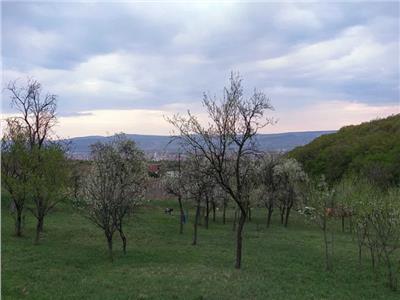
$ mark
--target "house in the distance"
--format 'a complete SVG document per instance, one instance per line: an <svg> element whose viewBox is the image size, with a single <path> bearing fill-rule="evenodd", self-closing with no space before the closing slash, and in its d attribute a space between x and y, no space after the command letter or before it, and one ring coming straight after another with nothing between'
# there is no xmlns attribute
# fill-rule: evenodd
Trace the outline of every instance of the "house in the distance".
<svg viewBox="0 0 400 300"><path fill-rule="evenodd" d="M160 172L161 166L160 164L149 164L148 166L148 170L149 176L154 177L158 177L160 176Z"/></svg>

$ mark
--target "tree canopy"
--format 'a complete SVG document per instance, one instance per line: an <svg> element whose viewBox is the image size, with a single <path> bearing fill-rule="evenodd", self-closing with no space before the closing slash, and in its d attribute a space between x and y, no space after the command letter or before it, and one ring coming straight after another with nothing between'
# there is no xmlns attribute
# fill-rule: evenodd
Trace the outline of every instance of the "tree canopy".
<svg viewBox="0 0 400 300"><path fill-rule="evenodd" d="M317 176L324 174L329 183L333 184L341 180L344 176L351 175L356 175L365 177L376 184L382 186L397 185L400 181L400 113L383 119L379 119L357 125L347 126L342 128L336 133L321 136L307 145L295 148L288 155L296 159L303 164L305 171L312 176Z"/></svg>

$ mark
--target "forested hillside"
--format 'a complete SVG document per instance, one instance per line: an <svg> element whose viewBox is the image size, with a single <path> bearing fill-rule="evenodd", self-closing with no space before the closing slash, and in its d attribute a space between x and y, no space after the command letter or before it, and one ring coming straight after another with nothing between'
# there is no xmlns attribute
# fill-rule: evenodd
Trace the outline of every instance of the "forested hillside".
<svg viewBox="0 0 400 300"><path fill-rule="evenodd" d="M324 174L329 182L333 183L339 181L343 176L352 174L366 177L380 185L388 185L398 184L400 180L400 114L396 114L384 119L375 120L357 125L343 127L336 133L321 136L307 145L296 148L289 153L289 156L294 157L303 164L305 170L311 175L319 175Z"/></svg>

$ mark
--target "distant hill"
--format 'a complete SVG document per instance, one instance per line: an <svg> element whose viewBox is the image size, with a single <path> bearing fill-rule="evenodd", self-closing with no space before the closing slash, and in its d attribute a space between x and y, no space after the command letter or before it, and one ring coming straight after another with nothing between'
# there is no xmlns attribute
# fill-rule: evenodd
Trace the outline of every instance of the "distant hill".
<svg viewBox="0 0 400 300"><path fill-rule="evenodd" d="M321 135L332 133L336 131L311 131L309 132L295 132L275 134L261 134L257 135L257 143L260 150L277 151L281 151L286 152L298 146L305 145ZM177 143L170 143L170 136L149 135L127 134L127 137L135 141L141 149L151 156L153 155L159 158L164 158L168 157L168 153L171 154L179 152ZM73 157L80 158L87 158L90 152L90 145L96 142L100 141L104 142L110 139L110 136L87 136L85 137L79 137L68 139L71 144L70 151Z"/></svg>
<svg viewBox="0 0 400 300"><path fill-rule="evenodd" d="M343 127L338 132L321 136L305 146L298 147L291 151L288 155L295 158L302 163L306 171L312 175L319 175L324 174L329 182L333 183L338 181L346 174L354 173L367 177L379 184L400 184L400 113L384 119L375 120L357 125Z"/></svg>

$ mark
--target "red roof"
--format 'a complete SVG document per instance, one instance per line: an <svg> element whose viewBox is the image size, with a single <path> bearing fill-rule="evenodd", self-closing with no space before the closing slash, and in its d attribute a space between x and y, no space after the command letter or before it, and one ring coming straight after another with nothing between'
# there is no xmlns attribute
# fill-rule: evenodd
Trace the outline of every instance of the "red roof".
<svg viewBox="0 0 400 300"><path fill-rule="evenodd" d="M158 173L160 170L160 165L158 164L152 164L148 165L148 171L154 173Z"/></svg>

